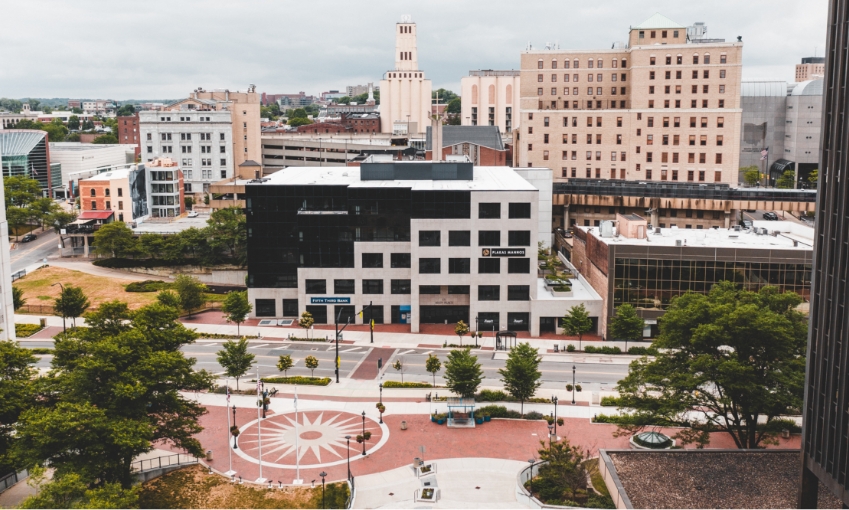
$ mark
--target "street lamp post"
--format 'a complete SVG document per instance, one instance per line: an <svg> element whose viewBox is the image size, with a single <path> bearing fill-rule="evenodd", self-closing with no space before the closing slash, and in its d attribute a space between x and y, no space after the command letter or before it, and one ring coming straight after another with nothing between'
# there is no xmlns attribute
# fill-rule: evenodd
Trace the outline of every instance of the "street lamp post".
<svg viewBox="0 0 849 510"><path fill-rule="evenodd" d="M365 411L362 412L363 434L362 433L363 441L363 456L367 455L366 454L366 449L365 442L366 444L365 433L365 423L366 415Z"/></svg>
<svg viewBox="0 0 849 510"><path fill-rule="evenodd" d="M64 286L60 283L58 282L50 285L52 286L59 285L63 294L64 294ZM66 321L64 315L63 316L63 333L67 332L66 331Z"/></svg>
<svg viewBox="0 0 849 510"><path fill-rule="evenodd" d="M379 401L382 405L382 394L383 384L382 381L379 385L380 395Z"/></svg>
<svg viewBox="0 0 849 510"><path fill-rule="evenodd" d="M556 436L557 422L557 411L558 397L553 395L551 399L554 405L554 433Z"/></svg>
<svg viewBox="0 0 849 510"><path fill-rule="evenodd" d="M552 444L552 440L554 433L554 428L553 423L552 425L548 425L549 433L549 452L551 452Z"/></svg>
<svg viewBox="0 0 849 510"><path fill-rule="evenodd" d="M233 426L236 427L236 406L234 405L232 406L233 422ZM233 449L238 449L237 438L236 434L234 437Z"/></svg>
<svg viewBox="0 0 849 510"><path fill-rule="evenodd" d="M576 374L576 367L577 366L573 365L572 370L573 375L572 394L572 405L575 405L575 390L576 378L575 380Z"/></svg>
<svg viewBox="0 0 849 510"><path fill-rule="evenodd" d="M318 475L322 478L322 509L326 508L325 499L325 478L327 475L327 473L323 471Z"/></svg>
<svg viewBox="0 0 849 510"><path fill-rule="evenodd" d="M347 461L348 477L349 481L351 479L350 460L350 443L351 435L346 435L345 438L347 442Z"/></svg>

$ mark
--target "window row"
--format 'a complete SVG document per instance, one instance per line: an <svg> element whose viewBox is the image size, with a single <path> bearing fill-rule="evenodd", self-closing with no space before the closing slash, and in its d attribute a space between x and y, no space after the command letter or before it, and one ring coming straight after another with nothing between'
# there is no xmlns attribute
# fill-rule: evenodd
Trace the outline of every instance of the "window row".
<svg viewBox="0 0 849 510"><path fill-rule="evenodd" d="M708 135L690 135L688 137L690 147L691 146L697 146L697 136L698 136L698 145L703 146L708 146ZM680 135L671 135L671 145L676 146L680 145ZM661 145L670 145L670 135L663 134L665 135L661 135ZM654 145L654 134L646 134L646 145ZM715 144L718 146L723 146L724 142L723 135L717 135L715 138ZM636 153L640 153L638 149Z"/></svg>
<svg viewBox="0 0 849 510"><path fill-rule="evenodd" d="M703 70L702 75L702 79L710 79L710 70ZM699 74L698 70L692 70L691 75L691 79L699 79ZM726 70L722 68L719 72L719 78L722 79L726 78ZM679 70L675 72L675 79L682 79L683 71ZM653 81L656 77L656 71L649 71L649 79ZM672 71L665 71L664 75L665 79L672 79Z"/></svg>
<svg viewBox="0 0 849 510"><path fill-rule="evenodd" d="M707 182L706 176L710 174L705 170L687 170L681 172L686 172L686 182ZM669 180L674 181L679 181L679 169L673 169L669 170L665 169L660 169L660 180L665 181ZM652 169L646 168L645 175L646 180L653 180L655 175ZM722 182L722 173L718 170L713 171L714 177L714 182ZM638 167L636 171L640 171Z"/></svg>
<svg viewBox="0 0 849 510"><path fill-rule="evenodd" d="M701 100L701 105L700 107L697 99L692 99L690 103L690 108L710 108L708 99ZM671 101L672 100L664 100L662 108L668 109L673 107ZM725 108L725 99L719 99L716 104L716 108ZM682 108L681 104L682 104L680 99L678 100L674 100L674 108ZM647 108L655 108L655 100L648 100Z"/></svg>
<svg viewBox="0 0 849 510"><path fill-rule="evenodd" d="M160 133L160 141L170 141L176 138L177 133ZM205 141L211 141L213 133L194 133L196 135L198 140ZM181 141L191 141L192 139L193 133L184 133L179 133ZM225 133L221 132L219 136L219 141L225 141ZM152 133L148 132L146 135L146 140L151 141L152 139Z"/></svg>
<svg viewBox="0 0 849 510"><path fill-rule="evenodd" d="M496 247L501 246L501 231L486 231L482 230L478 232L478 246ZM436 247L441 246L441 231L436 230L432 231L424 231L419 231L419 246L428 247ZM448 246L471 246L471 231L448 231ZM508 231L508 246L530 246L531 238L530 231Z"/></svg>
<svg viewBox="0 0 849 510"><path fill-rule="evenodd" d="M619 81L624 82L628 81L626 73L612 73L610 76L610 81L615 82ZM563 74L563 82L574 82L579 82L579 74ZM591 74L587 74L587 82L594 82L592 81L601 82L604 80L602 72L595 75ZM558 74L550 74L550 81L553 83L558 81ZM544 74L538 74L538 82L544 82Z"/></svg>
<svg viewBox="0 0 849 510"><path fill-rule="evenodd" d="M586 95L593 96L597 96L604 95L604 91L603 87L588 87ZM619 95L626 95L626 87L612 87L610 91L610 95L617 95L617 90ZM558 92L558 88L552 87L550 90L550 95L555 96L561 95ZM571 90L571 95L580 95L579 87L573 87ZM570 87L564 87L562 95L570 95ZM538 96L544 96L544 88L540 87L537 91ZM570 107L566 106L564 107L568 109Z"/></svg>
<svg viewBox="0 0 849 510"><path fill-rule="evenodd" d="M660 163L679 163L679 153L675 152L671 153L667 152L660 152ZM687 153L687 163L694 164L697 162L696 153ZM707 164L707 153L698 153L698 164ZM723 158L721 153L716 153L714 159L714 164L722 164ZM654 162L653 159L653 152L646 152L646 163Z"/></svg>
<svg viewBox="0 0 849 510"><path fill-rule="evenodd" d="M711 55L707 53L703 55L702 62L708 66L711 62ZM675 58L675 63L679 65L683 64L684 55L678 54ZM665 65L672 65L673 57L672 55L665 55ZM727 64L727 55L723 52L720 56L720 64ZM699 64L699 55L695 53L692 57L692 64L697 65ZM656 65L656 56L650 56L650 65Z"/></svg>
<svg viewBox="0 0 849 510"><path fill-rule="evenodd" d="M709 128L709 122L708 117L702 117L698 118L693 116L694 117L689 117L689 127L694 128L698 127L705 128ZM679 128L681 124L681 117L672 117L671 127ZM661 122L661 126L665 128L670 127L670 117L662 117ZM724 128L724 117L717 117L716 122L716 128ZM655 127L654 117L647 117L647 127ZM637 113L637 120L642 120L642 113ZM639 137L640 131L638 128L637 134Z"/></svg>
<svg viewBox="0 0 849 510"><path fill-rule="evenodd" d="M501 258L497 257L484 257L478 259L478 274L501 274ZM507 258L507 273L512 274L527 274L531 272L530 258ZM466 258L448 258L448 274L470 274L471 267L470 259ZM441 258L419 258L419 274L441 274Z"/></svg>
<svg viewBox="0 0 849 510"><path fill-rule="evenodd" d="M699 85L691 85L691 94L698 94L700 89ZM664 85L664 94L670 94L672 90L672 85ZM674 92L676 94L681 94L683 85L675 85ZM701 86L702 93L707 94L709 93L709 85L705 84ZM725 85L723 84L717 86L720 94L725 94ZM655 86L649 86L649 94L655 94ZM565 93L563 94L568 94L568 88ZM577 88L575 88L576 92Z"/></svg>
<svg viewBox="0 0 849 510"><path fill-rule="evenodd" d="M333 279L333 293L339 295L348 295L356 293L355 286L355 280L351 279ZM380 279L362 279L361 284L362 294L384 294L384 280ZM307 279L305 282L305 294L328 294L327 289L327 281L323 279ZM411 280L407 279L392 279L390 282L390 294L411 294Z"/></svg>
<svg viewBox="0 0 849 510"><path fill-rule="evenodd" d="M596 68L600 69L604 67L604 60L601 58L595 59L590 57L585 64L588 69ZM577 58L571 59L567 58L563 60L562 69L569 69L570 67L576 69L580 68L580 60ZM618 59L614 58L610 60L612 68L619 68L621 63L621 68L627 68L627 59ZM558 60L552 58L551 63L551 69L558 69ZM544 59L538 59L538 69L544 69Z"/></svg>

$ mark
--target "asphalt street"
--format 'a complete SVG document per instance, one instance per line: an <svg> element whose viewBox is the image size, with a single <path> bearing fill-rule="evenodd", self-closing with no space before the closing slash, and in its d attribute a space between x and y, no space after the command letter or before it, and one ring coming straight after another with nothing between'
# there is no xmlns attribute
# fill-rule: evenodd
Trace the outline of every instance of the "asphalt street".
<svg viewBox="0 0 849 510"><path fill-rule="evenodd" d="M59 238L53 229L46 232L39 234L37 240L27 243L17 243L17 248L11 251L11 267L12 273L19 271L48 257L49 256L58 254L58 248Z"/></svg>

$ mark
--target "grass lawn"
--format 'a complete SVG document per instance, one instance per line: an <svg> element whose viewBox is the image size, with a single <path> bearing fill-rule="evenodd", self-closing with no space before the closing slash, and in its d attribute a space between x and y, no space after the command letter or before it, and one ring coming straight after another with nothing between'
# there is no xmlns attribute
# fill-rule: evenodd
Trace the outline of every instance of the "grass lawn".
<svg viewBox="0 0 849 510"><path fill-rule="evenodd" d="M28 274L15 282L14 286L20 288L24 291L23 296L29 305L52 305L54 300L60 295L60 286L50 286L58 282L66 286L72 285L81 287L91 303L90 309L97 308L103 302L117 299L128 303L130 309L136 309L154 302L156 298L156 293L150 293L126 292L124 287L132 281L109 277L97 276L77 271L56 267L48 266Z"/></svg>
<svg viewBox="0 0 849 510"><path fill-rule="evenodd" d="M231 484L228 479L216 474L210 475L200 466L192 466L172 472L143 484L140 491L139 502L140 508L182 508L186 509L205 508L249 508L253 509L274 508L321 508L321 498L322 490L320 484L315 488L262 489L252 485ZM343 483L326 485L326 508L344 508L347 501L348 493L347 485Z"/></svg>

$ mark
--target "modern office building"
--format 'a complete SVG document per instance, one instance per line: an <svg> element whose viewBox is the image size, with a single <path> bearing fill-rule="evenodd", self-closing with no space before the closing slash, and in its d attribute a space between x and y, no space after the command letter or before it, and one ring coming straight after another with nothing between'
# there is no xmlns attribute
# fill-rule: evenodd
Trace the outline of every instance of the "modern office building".
<svg viewBox="0 0 849 510"><path fill-rule="evenodd" d="M402 22L395 24L395 35L396 41L394 69L386 72L380 82L381 100L380 110L381 118L381 129L382 133L411 134L424 133L425 129L430 123L432 96L432 85L430 80L425 78L425 74L418 66L417 35L417 25L411 21L409 16L404 16Z"/></svg>
<svg viewBox="0 0 849 510"><path fill-rule="evenodd" d="M78 190L73 188L73 183L77 181L72 176L84 171L102 169L133 163L136 146L127 144L96 144L73 142L50 142L49 147L50 151L51 163L59 163L61 167L61 191L56 192L56 196L78 197Z"/></svg>
<svg viewBox="0 0 849 510"><path fill-rule="evenodd" d="M520 70L474 70L461 79L461 91L462 103L460 120L462 126L497 126L503 135L510 135L513 129L518 126L520 97Z"/></svg>
<svg viewBox="0 0 849 510"><path fill-rule="evenodd" d="M0 163L3 177L16 176L26 176L37 180L44 191L50 194L53 189L61 188L61 173L58 168L52 167L47 132L39 130L0 130Z"/></svg>
<svg viewBox="0 0 849 510"><path fill-rule="evenodd" d="M849 129L849 118L846 114L847 89L849 79L844 70L849 60L849 4L846 0L831 0L827 22L828 30L825 69L821 160L819 174L819 198L817 220L806 378L805 382L804 417L802 444L802 473L798 508L816 508L820 483L833 493L846 509L849 505L849 381L849 329L847 325L846 304L849 297L849 252L845 249L849 238L846 228L846 218L849 213L849 183L845 177L849 156L846 134Z"/></svg>
<svg viewBox="0 0 849 510"><path fill-rule="evenodd" d="M738 184L741 115L740 100L740 79L743 43L687 38L687 28L659 14L630 29L628 45L614 44L612 49L586 50L561 50L557 48L524 51L521 56L521 130L514 130L514 161L516 166L544 166L552 169L556 183L575 178L603 180L705 184ZM577 210L578 224L584 221Z"/></svg>
<svg viewBox="0 0 849 510"><path fill-rule="evenodd" d="M607 326L617 307L625 303L633 305L646 322L645 337L655 337L657 332L657 322L674 298L690 291L707 293L713 284L725 280L740 284L744 289L755 290L767 285L777 286L781 291L795 291L807 301L810 297L810 280L812 257L813 229L791 222L756 222L754 229L706 229L658 228L649 230L647 219L635 214L617 215L617 221L603 221L599 227L577 227L566 248L569 261L603 298L604 304L600 319L602 335L607 335Z"/></svg>
<svg viewBox="0 0 849 510"><path fill-rule="evenodd" d="M795 81L800 82L823 78L825 74L825 57L807 57L801 59L801 63L796 65L795 74Z"/></svg>
<svg viewBox="0 0 849 510"><path fill-rule="evenodd" d="M259 95L252 84L246 92L223 90L207 91L201 88L193 91L190 97L171 104L159 111L139 113L142 150L142 160L147 161L160 157L169 157L178 161L185 175L185 193L192 194L207 192L210 183L231 177L236 166L248 160L259 160L261 156L260 123L260 104Z"/></svg>
<svg viewBox="0 0 849 510"><path fill-rule="evenodd" d="M412 332L418 332L422 324L442 324L462 321L481 329L528 331L533 335L554 330L571 306L584 303L594 318L600 313L600 297L582 281L574 280L569 291L555 292L537 275L537 241L549 242L551 174L548 169L473 166L466 157L446 162L365 162L359 167L323 169L293 167L278 171L262 181L245 184L248 239L248 293L256 317L295 317L308 310L319 324L333 322L341 313L341 321L369 322L369 312L361 318L354 315L371 303L374 322L410 324Z"/></svg>

